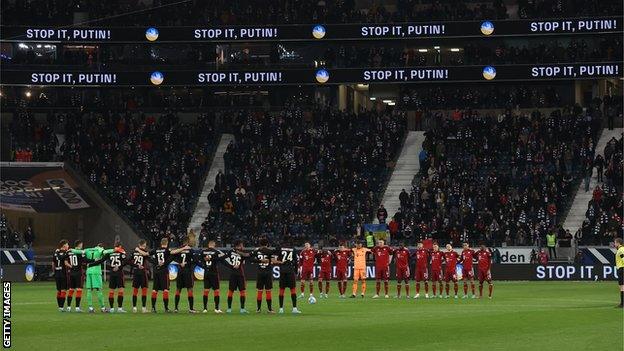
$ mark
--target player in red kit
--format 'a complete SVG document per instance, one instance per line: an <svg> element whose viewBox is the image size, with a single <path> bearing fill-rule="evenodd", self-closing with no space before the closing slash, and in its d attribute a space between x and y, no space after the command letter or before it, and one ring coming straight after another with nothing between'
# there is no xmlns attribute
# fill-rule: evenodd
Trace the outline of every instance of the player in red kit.
<svg viewBox="0 0 624 351"><path fill-rule="evenodd" d="M445 286L446 298L449 298L449 293L450 281L453 281L454 285L454 296L457 300L458 296L457 295L458 290L457 277L456 271L459 255L453 249L451 244L446 244L446 250L444 253L444 257L446 265L444 277L445 282Z"/></svg>
<svg viewBox="0 0 624 351"><path fill-rule="evenodd" d="M439 283L439 289L440 293L437 297L442 298L443 285L442 280L442 263L444 259L444 254L439 250L439 246L436 241L433 245L433 249L430 254L431 272L431 278L433 297L435 297L437 292L437 283Z"/></svg>
<svg viewBox="0 0 624 351"><path fill-rule="evenodd" d="M491 253L484 244L480 244L480 249L476 253L478 264L478 269L479 291L480 293L479 298L483 297L483 282L487 281L489 285L489 297L491 300L492 296L493 285L491 277Z"/></svg>
<svg viewBox="0 0 624 351"><path fill-rule="evenodd" d="M468 288L468 281L470 281L470 285L472 294L472 298L476 298L475 291L474 276L473 265L473 261L476 257L475 256L475 251L471 249L468 243L464 241L463 245L463 249L461 255L462 270L463 290L464 294L462 298L467 298Z"/></svg>
<svg viewBox="0 0 624 351"><path fill-rule="evenodd" d="M374 256L375 260L376 293L372 298L378 298L380 290L381 282L383 279L384 283L385 298L389 298L388 292L389 278L389 266L391 258L393 251L389 246L386 246L384 240L378 240L377 245L371 250Z"/></svg>
<svg viewBox="0 0 624 351"><path fill-rule="evenodd" d="M428 251L424 248L422 242L418 242L416 250L413 255L415 258L415 275L414 277L415 281L416 295L413 297L417 299L420 297L420 282L423 281L425 289L425 298L429 298L428 291L428 269L429 255ZM434 296L435 294L435 283L433 283L434 287ZM440 268L441 266L441 260L440 262ZM442 290L442 288L439 289Z"/></svg>
<svg viewBox="0 0 624 351"><path fill-rule="evenodd" d="M328 298L328 295L332 273L332 258L333 254L328 250L323 250L320 244L317 253L317 258L319 259L321 268L318 278L318 283L320 298ZM325 282L325 292L323 295L323 282Z"/></svg>
<svg viewBox="0 0 624 351"><path fill-rule="evenodd" d="M405 247L405 243L401 242L398 248L394 250L395 263L396 267L397 291L396 299L401 297L401 292L402 282L405 282L405 286L406 298L410 298L409 292L410 278L410 274L409 263L411 252Z"/></svg>
<svg viewBox="0 0 624 351"><path fill-rule="evenodd" d="M300 298L304 298L305 282L308 281L309 283L309 288L310 296L313 296L313 274L316 255L316 251L312 248L310 243L306 242L304 245L304 249L299 254L300 258L301 270Z"/></svg>
<svg viewBox="0 0 624 351"><path fill-rule="evenodd" d="M347 274L349 261L352 251L346 248L345 243L341 242L339 246L338 250L334 251L334 255L336 262L336 272L335 272L340 298L345 298L345 293L347 285Z"/></svg>

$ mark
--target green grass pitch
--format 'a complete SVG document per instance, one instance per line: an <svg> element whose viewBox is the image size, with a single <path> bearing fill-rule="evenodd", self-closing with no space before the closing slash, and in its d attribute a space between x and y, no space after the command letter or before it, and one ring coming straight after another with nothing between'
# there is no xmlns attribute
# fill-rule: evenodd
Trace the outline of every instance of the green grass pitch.
<svg viewBox="0 0 624 351"><path fill-rule="evenodd" d="M420 300L370 299L374 282L369 282L368 297L364 299L337 299L334 281L329 299L319 299L317 304L309 305L306 298L299 300L302 315L257 315L254 284L249 282L247 305L250 315L238 315L238 294L234 296L233 315L188 314L185 291L181 300L182 314L115 314L59 313L56 306L53 283L14 283L12 287L12 340L14 350L199 350L350 350L550 350L622 350L624 311L614 308L619 298L617 286L615 282L495 282L494 300L448 299ZM195 302L198 307L202 306L201 283L195 286ZM126 310L131 310L131 289L127 288L124 303ZM225 311L226 299L222 289L221 307ZM290 312L290 298L286 296L286 308ZM274 290L274 306L277 306L277 289ZM161 296L157 307L162 311ZM395 287L392 282L390 291L394 294ZM86 300L81 305L86 310ZM104 298L108 304L106 292Z"/></svg>

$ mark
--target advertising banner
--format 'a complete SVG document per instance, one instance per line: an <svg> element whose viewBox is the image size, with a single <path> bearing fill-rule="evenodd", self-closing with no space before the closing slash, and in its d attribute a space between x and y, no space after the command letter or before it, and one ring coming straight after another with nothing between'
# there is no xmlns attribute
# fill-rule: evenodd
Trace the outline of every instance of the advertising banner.
<svg viewBox="0 0 624 351"><path fill-rule="evenodd" d="M384 24L371 23L353 24L315 24L256 26L234 26L230 25L210 26L161 27L157 26L141 27L26 27L2 26L0 30L0 41L7 42L80 43L116 43L227 42L276 41L316 41L339 40L372 40L436 38L487 37L596 34L601 33L622 33L623 24L622 17L606 17L533 20L500 20L415 22Z"/></svg>
<svg viewBox="0 0 624 351"><path fill-rule="evenodd" d="M27 167L25 163L19 166L2 165L2 170L0 174L0 209L44 213L52 213L83 209L91 207L86 196L81 190L76 181L60 166L53 167L37 166Z"/></svg>
<svg viewBox="0 0 624 351"><path fill-rule="evenodd" d="M608 77L622 77L623 62L601 62L595 63L546 64L532 65L521 64L517 65L453 66L386 68L293 69L255 70L199 71L180 71L156 70L143 72L57 71L33 71L2 69L0 79L0 85L45 86L92 86L96 87L109 86L236 86L353 84L394 83L523 81L592 79Z"/></svg>

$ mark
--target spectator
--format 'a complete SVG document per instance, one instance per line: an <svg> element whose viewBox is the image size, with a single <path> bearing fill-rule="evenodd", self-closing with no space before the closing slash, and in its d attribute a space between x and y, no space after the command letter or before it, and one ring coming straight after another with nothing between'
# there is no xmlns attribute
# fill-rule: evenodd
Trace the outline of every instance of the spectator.
<svg viewBox="0 0 624 351"><path fill-rule="evenodd" d="M540 265L544 265L548 264L549 260L549 256L548 255L544 250L545 249L541 248L539 253L538 256L539 263Z"/></svg>
<svg viewBox="0 0 624 351"><path fill-rule="evenodd" d="M380 223L385 224L386 220L386 219L388 215L387 211L383 205L384 204L381 204L377 211L377 218L379 222Z"/></svg>
<svg viewBox="0 0 624 351"><path fill-rule="evenodd" d="M35 234L33 230L30 226L28 226L24 234L24 241L26 245L26 248L31 249L32 249L33 243L35 239Z"/></svg>

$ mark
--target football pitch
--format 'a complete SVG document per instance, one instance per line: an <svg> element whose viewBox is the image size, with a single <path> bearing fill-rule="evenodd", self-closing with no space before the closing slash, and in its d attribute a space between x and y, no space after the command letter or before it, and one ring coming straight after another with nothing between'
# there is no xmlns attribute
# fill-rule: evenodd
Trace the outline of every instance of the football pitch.
<svg viewBox="0 0 624 351"><path fill-rule="evenodd" d="M622 350L624 311L614 308L619 298L617 286L614 282L495 282L493 299L467 300L459 299L371 299L374 289L374 282L369 281L366 299L338 299L334 281L329 299L319 299L315 305L309 305L306 298L298 300L302 315L280 315L256 314L255 284L250 281L246 305L250 315L239 315L238 293L234 295L233 314L215 315L210 308L213 304L212 294L209 299L209 314L187 314L186 292L181 295L181 312L177 314L112 314L62 313L57 310L53 283L13 283L12 288L12 348L18 350L160 350L170 349L261 350L422 350ZM198 281L194 289L196 309L202 308L202 283ZM131 288L126 288L124 308L131 311ZM225 311L227 286L222 284L221 309ZM277 289L274 289L273 306L277 310ZM290 297L285 297L286 312L290 312ZM162 302L160 294L157 308L162 312ZM397 287L391 283L391 297ZM82 307L86 310L87 304L83 295ZM107 288L103 298L108 305ZM174 306L172 292L170 305Z"/></svg>

